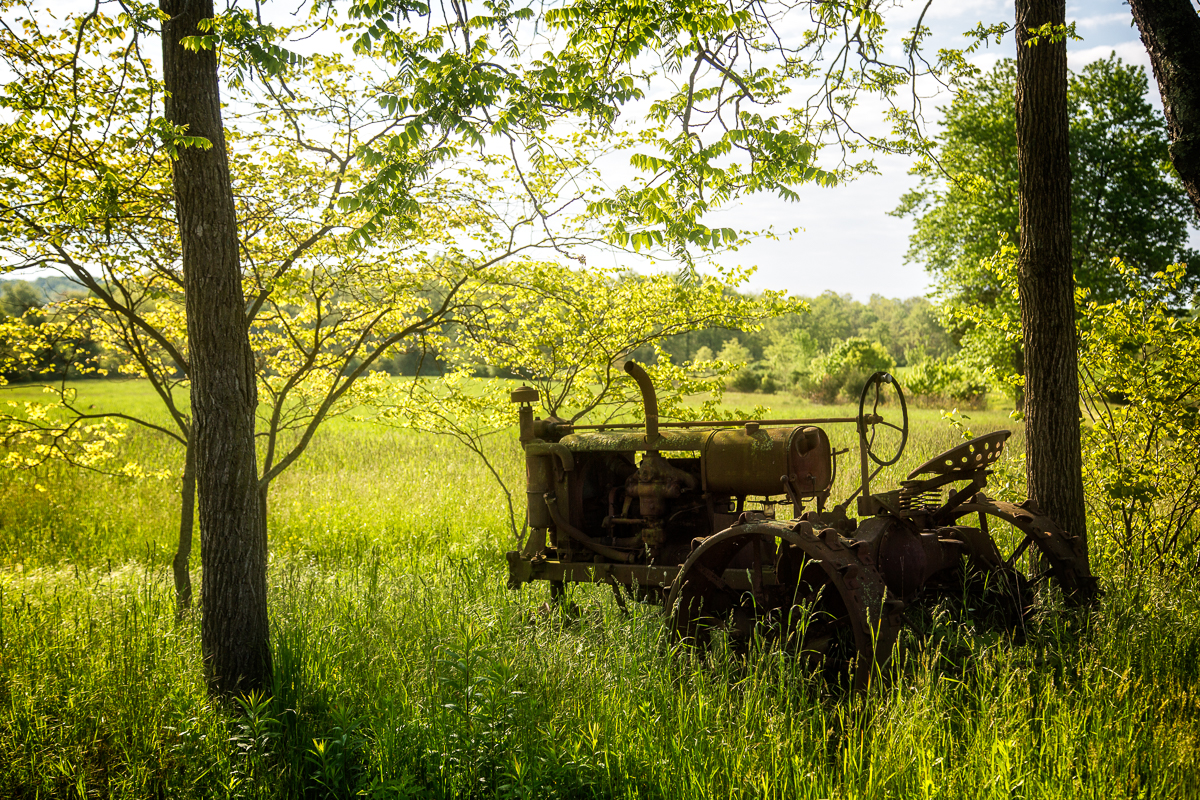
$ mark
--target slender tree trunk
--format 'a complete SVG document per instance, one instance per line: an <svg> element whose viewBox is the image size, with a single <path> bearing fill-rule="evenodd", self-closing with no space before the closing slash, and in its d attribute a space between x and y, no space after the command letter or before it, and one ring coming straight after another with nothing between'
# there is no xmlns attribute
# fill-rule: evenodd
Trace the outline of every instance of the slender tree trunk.
<svg viewBox="0 0 1200 800"><path fill-rule="evenodd" d="M193 53L181 45L182 38L199 34L196 23L214 16L212 0L160 0L160 7L170 18L162 24L166 119L211 142L212 148L182 147L172 169L184 271L195 456L202 560L202 646L209 691L218 696L269 688L271 672L266 595L266 536L260 518L254 430L257 399L253 355L250 347L241 280L235 212L222 124L216 54L211 49Z"/></svg>
<svg viewBox="0 0 1200 800"><path fill-rule="evenodd" d="M191 606L192 588L189 568L195 517L195 491L196 487L195 466L195 450L190 441L185 446L185 465L181 485L180 521L177 551L173 559L173 569L177 603L177 615L181 616L184 611Z"/></svg>
<svg viewBox="0 0 1200 800"><path fill-rule="evenodd" d="M1023 345L1018 345L1014 344L1012 348L1012 364L1015 374L1024 378L1025 372L1025 365ZM1014 387L1014 410L1020 414L1024 414L1025 392L1023 385L1018 385Z"/></svg>
<svg viewBox="0 0 1200 800"><path fill-rule="evenodd" d="M1073 277L1071 263L1069 130L1067 104L1067 57L1065 40L1054 42L1044 35L1034 46L1027 45L1029 29L1048 23L1065 24L1065 0L1016 0L1017 66L1016 111L1019 176L1019 228L1018 280L1024 345L1027 476L1030 498L1069 532L1086 538L1086 520L1081 465L1080 421Z"/></svg>
<svg viewBox="0 0 1200 800"><path fill-rule="evenodd" d="M265 482L260 482L258 489L260 525L263 531L267 531L269 483Z"/></svg>
<svg viewBox="0 0 1200 800"><path fill-rule="evenodd" d="M1154 74L1159 87L1168 126L1170 158L1180 176L1199 217L1200 215L1200 14L1189 0L1129 0L1132 13L1150 58Z"/></svg>

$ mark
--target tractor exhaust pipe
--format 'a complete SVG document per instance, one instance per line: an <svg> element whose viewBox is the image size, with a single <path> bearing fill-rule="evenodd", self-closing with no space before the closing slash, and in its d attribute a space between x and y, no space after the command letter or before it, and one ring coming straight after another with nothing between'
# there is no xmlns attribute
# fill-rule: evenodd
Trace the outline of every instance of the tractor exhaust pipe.
<svg viewBox="0 0 1200 800"><path fill-rule="evenodd" d="M659 418L656 393L650 378L644 368L635 361L629 360L624 365L625 370L636 382L640 390L644 405L647 443L653 444L659 436L658 427Z"/></svg>

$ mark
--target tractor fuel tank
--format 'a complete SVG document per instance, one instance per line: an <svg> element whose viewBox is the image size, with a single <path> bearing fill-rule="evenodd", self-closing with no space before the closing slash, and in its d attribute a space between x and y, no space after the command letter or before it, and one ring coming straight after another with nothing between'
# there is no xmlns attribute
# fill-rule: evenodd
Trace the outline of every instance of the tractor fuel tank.
<svg viewBox="0 0 1200 800"><path fill-rule="evenodd" d="M702 451L702 478L704 491L741 496L777 496L791 494L797 497L813 496L828 492L832 478L832 458L829 440L824 431L816 427L761 427L748 423L744 428L713 431L707 438Z"/></svg>
<svg viewBox="0 0 1200 800"><path fill-rule="evenodd" d="M701 455L703 491L738 496L784 496L790 493L797 497L811 497L827 493L830 489L833 473L831 446L826 433L820 428L811 426L761 427L752 422L742 427L716 430L666 430L652 438L643 432L621 431L603 431L567 435L556 445L534 442L526 447L527 456L549 456L552 452L567 451L573 453L659 451L666 453L684 451Z"/></svg>

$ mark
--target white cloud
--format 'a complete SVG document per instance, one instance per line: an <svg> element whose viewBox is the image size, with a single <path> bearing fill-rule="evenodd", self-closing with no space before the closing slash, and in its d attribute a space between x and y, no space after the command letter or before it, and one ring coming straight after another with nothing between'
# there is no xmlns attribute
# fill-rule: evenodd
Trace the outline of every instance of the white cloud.
<svg viewBox="0 0 1200 800"><path fill-rule="evenodd" d="M1146 70L1148 76L1153 76L1148 55L1140 40L1135 39L1114 44L1104 44L1076 50L1068 50L1068 64L1070 69L1078 71L1087 64L1097 60L1106 59L1113 52L1127 64L1135 64L1143 66ZM1152 90L1151 95L1157 96L1157 92Z"/></svg>
<svg viewBox="0 0 1200 800"><path fill-rule="evenodd" d="M1077 29L1091 29L1119 23L1124 23L1127 27L1132 19L1129 11L1105 14L1086 17L1074 17ZM1073 14L1068 13L1068 20L1072 19Z"/></svg>

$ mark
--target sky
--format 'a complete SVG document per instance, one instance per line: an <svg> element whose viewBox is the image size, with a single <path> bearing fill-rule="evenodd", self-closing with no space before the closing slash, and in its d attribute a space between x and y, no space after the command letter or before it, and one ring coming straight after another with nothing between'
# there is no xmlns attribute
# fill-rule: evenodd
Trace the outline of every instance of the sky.
<svg viewBox="0 0 1200 800"><path fill-rule="evenodd" d="M862 177L852 183L830 188L811 186L802 188L798 204L760 196L724 213L721 223L736 227L760 227L769 225L781 231L800 226L803 231L776 241L759 241L718 260L726 266L757 267L748 289L783 289L795 295L814 296L829 290L865 301L873 294L903 298L927 294L932 288L926 271L920 264L905 264L904 257L913 222L889 216L903 193L916 185L916 179L908 175L909 157L876 157L880 175ZM1093 0L1089 2L1067 2L1067 19L1075 21L1081 41L1068 43L1069 67L1074 70L1114 52L1126 62L1143 65L1149 77L1150 97L1156 108L1162 108L1148 59L1126 3L1115 0ZM935 0L925 22L934 31L930 46L965 47L967 40L960 35L980 22L987 24L1013 21L1013 0ZM1012 38L1007 36L1002 44L979 52L972 59L985 69L998 59L1016 55ZM897 10L893 30L918 13L922 4L908 4ZM1191 246L1200 250L1200 237L1193 227ZM927 108L949 102L947 98L929 104Z"/></svg>

